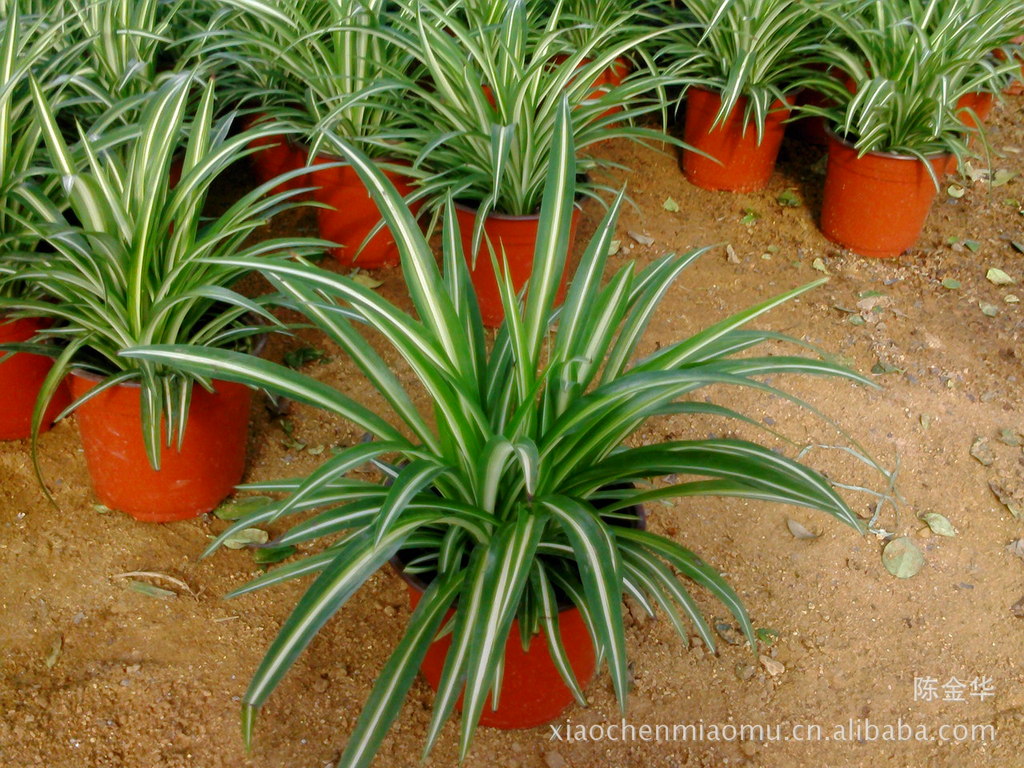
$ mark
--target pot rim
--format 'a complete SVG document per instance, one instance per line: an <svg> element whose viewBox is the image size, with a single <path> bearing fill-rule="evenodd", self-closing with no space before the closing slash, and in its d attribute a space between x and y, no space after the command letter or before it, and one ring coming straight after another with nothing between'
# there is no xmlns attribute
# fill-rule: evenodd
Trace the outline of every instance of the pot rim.
<svg viewBox="0 0 1024 768"><path fill-rule="evenodd" d="M793 93L787 93L783 99L777 99L770 104L769 113L786 110L791 110L795 102L797 95L796 91ZM695 90L721 97L722 93L720 89L693 84L686 89L684 95L691 90ZM745 104L748 97L740 95L737 100L736 105ZM777 108L776 105L782 105Z"/></svg>
<svg viewBox="0 0 1024 768"><path fill-rule="evenodd" d="M908 160L921 162L921 158L917 156L893 152L871 150L858 157L872 155L897 160ZM838 143L851 150L857 152L855 145L845 138L838 135L833 129L830 123L826 121L824 126L827 137L834 140ZM952 153L947 152L943 153L935 153L924 156L930 162L950 157Z"/></svg>
<svg viewBox="0 0 1024 768"><path fill-rule="evenodd" d="M539 220L540 213L524 215L516 215L500 213L492 209L488 214L486 218L493 218L505 221L535 221ZM479 209L457 201L453 201L455 208L473 216L477 216ZM573 203L574 215L582 211L581 199L576 199Z"/></svg>

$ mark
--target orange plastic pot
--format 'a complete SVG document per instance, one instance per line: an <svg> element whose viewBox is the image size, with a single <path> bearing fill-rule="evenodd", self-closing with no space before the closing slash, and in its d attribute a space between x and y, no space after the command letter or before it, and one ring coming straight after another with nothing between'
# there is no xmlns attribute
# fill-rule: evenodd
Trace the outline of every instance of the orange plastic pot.
<svg viewBox="0 0 1024 768"><path fill-rule="evenodd" d="M824 189L820 226L823 233L828 239L861 255L880 258L894 258L914 245L920 234L937 191L932 176L923 162L913 156L872 152L858 158L856 149L849 143L830 133L828 163ZM944 172L948 161L948 154L929 157L929 163L937 179Z"/></svg>
<svg viewBox="0 0 1024 768"><path fill-rule="evenodd" d="M293 140L286 133L255 139L249 143L249 147L256 150L250 156L252 168L260 183L265 183L285 173L305 167L307 163L307 152L305 148ZM271 190L272 194L288 191L312 185L308 175L303 174L277 185ZM255 117L249 125L256 124L262 117L261 115Z"/></svg>
<svg viewBox="0 0 1024 768"><path fill-rule="evenodd" d="M473 233L477 217L477 211L456 203L456 211L463 249L470 266L470 274L476 293L483 323L491 328L500 326L504 318L504 310L488 244L489 241L500 264L503 258L507 260L514 290L518 293L530 278L537 239L539 220L538 215L512 216L496 213L490 213L483 224L483 234L474 262L471 257ZM574 207L570 227L567 256L572 252L579 220L579 207ZM567 274L563 273L556 299L556 304L564 300Z"/></svg>
<svg viewBox="0 0 1024 768"><path fill-rule="evenodd" d="M969 129L975 130L981 128L990 115L994 105L995 95L990 92L973 92L962 95L958 100L956 106L956 113L961 122ZM956 156L950 155L947 162L946 172L951 173L955 171L957 166ZM971 144L975 138L971 136Z"/></svg>
<svg viewBox="0 0 1024 768"><path fill-rule="evenodd" d="M1018 54L1017 57L1022 62L1020 79L1016 79L1005 89L1005 93L1009 95L1017 95L1024 94L1024 57ZM1024 35L1012 38L1012 42L1020 45L1024 45ZM994 52L996 57L1005 61L1005 55L1001 49L998 49Z"/></svg>
<svg viewBox="0 0 1024 768"><path fill-rule="evenodd" d="M349 164L326 168L315 167L311 175L315 200L330 207L317 209L319 233L322 238L338 243L343 247L330 249L332 254L340 263L350 267L372 268L397 265L400 259L399 252L392 233L386 225L381 227L365 245L361 247L367 236L382 220L380 211L356 171ZM381 169L403 198L413 190L411 178L388 169ZM336 158L319 154L316 161L324 163L336 162ZM419 200L409 206L413 216L417 214L421 204Z"/></svg>
<svg viewBox="0 0 1024 768"><path fill-rule="evenodd" d="M25 353L15 353L0 363L0 440L12 440L28 438L31 434L32 413L43 381L52 368L52 361L49 357ZM5 321L0 317L0 343L18 343L30 340L36 333L47 325L46 321L35 318L29 318ZM49 430L53 420L70 402L66 386L62 383L49 404L40 431Z"/></svg>
<svg viewBox="0 0 1024 768"><path fill-rule="evenodd" d="M486 701L479 721L481 725L503 729L526 729L546 724L560 716L574 701L573 693L565 684L549 655L544 629L532 637L527 651L523 651L518 620L514 620L505 644L505 662L498 708L493 710L490 695ZM570 665L581 687L585 687L594 675L596 662L592 641L579 611L574 606L560 610L558 620L562 639ZM450 633L434 641L428 649L420 668L421 673L432 688L437 690L452 637ZM422 596L422 590L409 582L410 605L414 609ZM461 695L456 705L461 711L462 699ZM449 611L446 622L454 612Z"/></svg>
<svg viewBox="0 0 1024 768"><path fill-rule="evenodd" d="M749 192L764 188L771 177L785 129L784 121L790 114L789 106L778 99L772 106L765 122L763 140L758 144L756 125L749 123L744 129L743 116L747 100L741 98L722 124L712 127L721 105L720 93L692 87L687 93L684 129L684 142L711 156L714 160L691 151L683 150L681 160L682 170L690 182L704 189Z"/></svg>
<svg viewBox="0 0 1024 768"><path fill-rule="evenodd" d="M93 489L98 499L107 507L125 512L143 522L166 522L190 518L214 509L241 480L245 466L249 418L252 394L246 386L215 380L212 394L197 385L193 389L183 444L178 451L176 444L162 446L160 470L155 470L149 465L144 446L140 410L140 386L130 384L119 385L106 390L77 408L76 415ZM72 395L77 399L99 383L99 378L74 371L70 377Z"/></svg>

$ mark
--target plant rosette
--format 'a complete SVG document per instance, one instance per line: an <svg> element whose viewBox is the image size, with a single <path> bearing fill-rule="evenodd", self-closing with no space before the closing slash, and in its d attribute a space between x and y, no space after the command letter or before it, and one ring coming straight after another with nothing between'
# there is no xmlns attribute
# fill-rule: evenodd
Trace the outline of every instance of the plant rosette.
<svg viewBox="0 0 1024 768"><path fill-rule="evenodd" d="M267 276L295 308L355 360L369 387L383 398L379 412L325 382L278 364L219 349L150 344L123 351L124 357L263 388L352 422L371 438L343 448L304 477L252 483L243 489L278 497L223 531L205 552L211 553L238 530L306 511L273 545L304 544L305 553L233 591L232 597L303 576L313 577L252 677L241 708L244 739L250 745L258 711L317 633L373 575L401 551L411 556L406 572L432 575L350 734L338 764L343 768L368 767L396 718L429 650L438 638L450 635L425 739L428 754L462 699L458 754L464 762L489 698L501 710L510 634L520 645L543 632L550 658L578 703L587 702L566 647L558 607L560 593L579 610L599 671L606 666L623 712L630 687L622 594L629 594L652 616L657 607L684 640L693 629L712 650L716 639L689 589L695 584L723 603L754 648L754 628L741 599L717 571L672 537L623 526L626 509L658 500L727 496L791 504L821 510L861 532L865 526L823 475L769 447L740 439L699 439L640 444L636 436L653 417L716 417L752 422L750 418L705 400L705 387L733 384L808 405L761 379L789 374L817 374L871 384L867 379L824 359L782 354L749 354L759 345L788 339L781 334L744 328L755 318L821 283L796 288L649 353L645 332L665 290L702 251L666 255L641 268L627 263L608 275L605 268L624 194L620 190L581 256L562 307L554 303L568 255L576 170L569 101L563 97L556 114L529 287L520 297L504 282L505 322L490 340L483 326L460 241L455 206L444 206L441 267L411 212L371 159L352 147L344 153L375 198L399 246L412 313L349 277L289 257L240 260ZM388 479L374 481L360 470L372 461ZM365 327L385 349L367 343ZM857 445L857 456L881 471Z"/></svg>
<svg viewBox="0 0 1024 768"><path fill-rule="evenodd" d="M820 223L821 231L828 239L861 255L879 258L894 258L913 246L918 239L937 191L937 181L948 167L949 155L943 154L929 156L926 164L918 157L894 153L868 152L860 157L854 145L829 131L828 160Z"/></svg>
<svg viewBox="0 0 1024 768"><path fill-rule="evenodd" d="M39 392L46 377L53 365L52 357L24 351L13 352L8 358L0 349L0 440L16 440L29 438L32 433L32 415ZM30 340L50 323L38 318L6 319L0 314L0 344L20 345ZM56 416L69 404L69 398L66 386L62 384L46 409L40 431L48 430Z"/></svg>
<svg viewBox="0 0 1024 768"><path fill-rule="evenodd" d="M399 253L392 232L385 226L378 206L356 171L349 165L339 162L339 158L320 151L316 156L310 176L314 188L313 199L318 203L317 218L320 238L340 245L327 249L339 263L349 267L372 268L398 265ZM403 164L399 161L379 160L382 172L405 199L414 191L413 178L393 169ZM421 201L412 201L409 205L414 214L418 213Z"/></svg>
<svg viewBox="0 0 1024 768"><path fill-rule="evenodd" d="M531 274L539 227L539 214L527 216L515 216L492 212L485 218L481 237L475 254L471 259L473 237L476 230L477 210L457 202L454 206L459 226L462 248L470 267L470 274L483 322L487 327L496 328L503 322L505 315L499 282L495 272L492 251L500 270L507 268L513 290L517 293L525 286ZM580 216L580 207L574 204L567 252L572 253ZM555 303L560 304L564 298L566 287L566 273L562 272Z"/></svg>
<svg viewBox="0 0 1024 768"><path fill-rule="evenodd" d="M688 180L703 189L739 192L750 192L763 189L770 180L785 130L784 121L789 117L791 100L785 103L778 99L772 104L762 128L744 120L747 98L740 97L731 111L720 121L716 122L722 103L721 94L698 87L692 87L687 91L683 142L706 154L683 149L681 155L680 165Z"/></svg>
<svg viewBox="0 0 1024 768"><path fill-rule="evenodd" d="M141 386L128 381L109 388L76 406L76 419L94 492L101 503L109 508L127 513L141 522L162 523L192 518L214 509L241 480L245 469L252 390L240 384L216 380L211 382L213 392L195 385L188 404L187 426L180 444L167 441L166 420L161 421L161 435L164 441L158 470L152 467L147 456L141 413ZM69 376L71 393L76 400L84 397L102 381L101 377L74 369Z"/></svg>

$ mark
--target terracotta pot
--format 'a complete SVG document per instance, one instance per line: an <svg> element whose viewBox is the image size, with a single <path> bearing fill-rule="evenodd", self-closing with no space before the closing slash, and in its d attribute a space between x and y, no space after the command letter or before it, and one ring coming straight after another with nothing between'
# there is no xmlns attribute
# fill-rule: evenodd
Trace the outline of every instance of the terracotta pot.
<svg viewBox="0 0 1024 768"><path fill-rule="evenodd" d="M484 704L479 724L502 729L522 729L540 726L557 718L574 702L574 696L562 679L548 652L546 636L543 629L531 639L528 651L523 651L518 620L514 620L505 645L505 672L502 682L498 709L493 710L490 695ZM559 627L568 659L580 686L585 687L595 674L595 656L592 641L579 611L574 606L560 610ZM420 667L421 674L433 689L437 690L452 637L450 632L431 644ZM414 609L422 596L422 590L409 582L410 606ZM461 710L462 699L461 695L456 706ZM454 614L450 610L445 622Z"/></svg>
<svg viewBox="0 0 1024 768"><path fill-rule="evenodd" d="M852 145L830 133L828 162L821 214L821 230L827 238L864 256L892 259L913 246L919 236L936 193L936 187L925 165L915 157L886 153L869 153L860 158ZM948 154L928 158L935 176L940 178L948 163Z"/></svg>
<svg viewBox="0 0 1024 768"><path fill-rule="evenodd" d="M280 175L307 166L307 150L285 133L253 140L248 147L256 149L249 157L255 174L262 185ZM308 175L302 174L271 188L271 194L312 186L312 181ZM263 116L258 114L246 125L249 127L259 121ZM310 199L312 195L305 193L297 199Z"/></svg>
<svg viewBox="0 0 1024 768"><path fill-rule="evenodd" d="M783 122L790 114L789 106L777 100L772 106L765 124L763 140L758 145L756 125L750 124L744 130L743 117L746 101L741 98L724 122L712 129L712 125L722 102L719 93L692 87L687 93L684 138L686 143L716 158L719 162L686 150L682 151L681 168L690 182L704 189L750 192L764 188L770 179L785 129Z"/></svg>
<svg viewBox="0 0 1024 768"><path fill-rule="evenodd" d="M389 228L385 225L360 249L366 237L382 219L381 213L356 171L346 164L324 169L315 168L311 174L315 200L331 207L317 209L317 213L320 237L338 243L344 247L330 249L332 254L340 263L349 267L371 268L398 265L400 258L399 251ZM382 170L403 198L413 190L410 177L388 170ZM336 158L321 154L316 159L318 163L336 162ZM418 201L409 206L414 216L418 213L421 203Z"/></svg>
<svg viewBox="0 0 1024 768"><path fill-rule="evenodd" d="M12 440L28 438L31 434L32 413L43 381L52 368L52 361L49 357L25 353L16 353L0 363L0 440ZM0 318L0 343L18 343L27 341L48 324L45 320L30 318L6 321ZM66 385L62 383L48 405L40 431L48 431L54 418L69 404L70 400Z"/></svg>
<svg viewBox="0 0 1024 768"><path fill-rule="evenodd" d="M470 265L470 273L480 307L481 316L485 325L492 328L500 326L504 318L504 309L487 242L491 242L500 265L503 253L507 260L514 288L517 293L526 283L531 274L540 216L512 216L496 213L489 214L483 226L484 231L476 256L475 267L471 255L473 233L476 221L476 210L456 203L456 213L460 230L463 251ZM579 220L580 209L574 206L566 257L572 252ZM557 304L564 300L568 270L563 273L556 299Z"/></svg>
<svg viewBox="0 0 1024 768"><path fill-rule="evenodd" d="M180 452L175 444L162 446L160 471L149 465L144 446L140 410L140 386L130 384L119 385L105 391L77 408L76 416L95 496L107 507L128 513L138 520L148 522L166 522L190 518L214 509L240 481L244 472L252 392L249 388L235 383L214 381L215 392L211 393L196 385L193 390L184 440ZM72 396L77 399L97 385L99 377L74 371L70 377Z"/></svg>

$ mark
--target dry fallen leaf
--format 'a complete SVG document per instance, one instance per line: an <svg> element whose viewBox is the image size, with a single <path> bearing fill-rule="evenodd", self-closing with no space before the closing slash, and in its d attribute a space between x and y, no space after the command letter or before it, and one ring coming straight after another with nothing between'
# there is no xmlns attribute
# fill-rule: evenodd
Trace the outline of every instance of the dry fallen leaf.
<svg viewBox="0 0 1024 768"><path fill-rule="evenodd" d="M627 232L628 236L641 245L648 246L653 245L655 241L654 239L644 234L629 230Z"/></svg>
<svg viewBox="0 0 1024 768"><path fill-rule="evenodd" d="M58 635L55 640L48 655L43 661L48 669L51 669L55 666L59 659L63 648L63 635Z"/></svg>
<svg viewBox="0 0 1024 768"><path fill-rule="evenodd" d="M995 457L987 438L978 436L973 442L970 449L970 455L982 464L988 466L993 464Z"/></svg>
<svg viewBox="0 0 1024 768"><path fill-rule="evenodd" d="M791 534L798 539L814 539L818 537L818 535L812 532L799 522L787 517L786 522L787 526Z"/></svg>
<svg viewBox="0 0 1024 768"><path fill-rule="evenodd" d="M1001 269L993 267L994 268L989 268L986 274L986 278L995 285L1006 285L1015 284L1016 280L1008 275L1006 272Z"/></svg>

